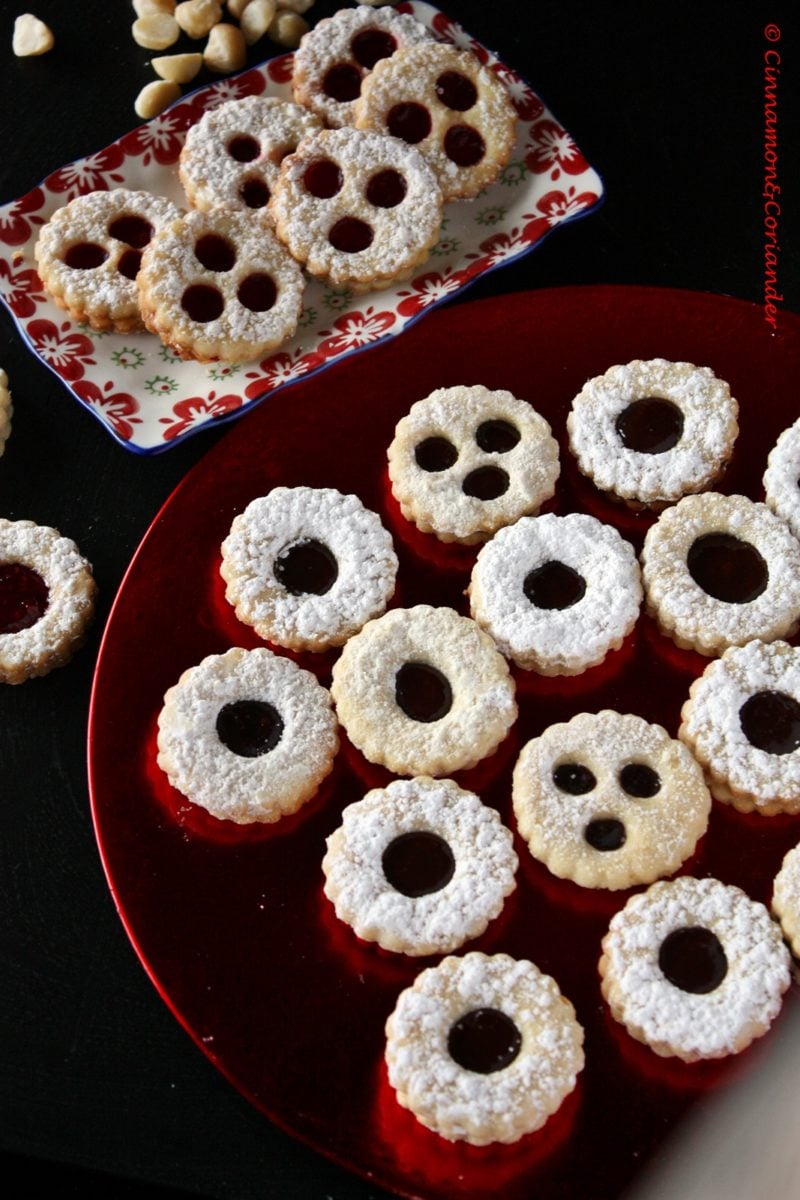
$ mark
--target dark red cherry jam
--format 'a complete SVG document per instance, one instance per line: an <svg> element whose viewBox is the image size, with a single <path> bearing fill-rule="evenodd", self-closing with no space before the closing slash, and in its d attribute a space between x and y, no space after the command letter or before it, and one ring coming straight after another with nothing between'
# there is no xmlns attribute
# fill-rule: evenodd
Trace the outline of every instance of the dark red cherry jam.
<svg viewBox="0 0 800 1200"><path fill-rule="evenodd" d="M595 849L602 852L614 851L622 847L626 840L626 831L622 822L614 818L598 818L589 822L584 830L584 837L587 843Z"/></svg>
<svg viewBox="0 0 800 1200"><path fill-rule="evenodd" d="M294 595L312 594L321 595L328 592L338 577L338 564L335 557L326 545L314 539L308 538L297 542L281 551L275 560L274 573L279 583L289 592Z"/></svg>
<svg viewBox="0 0 800 1200"><path fill-rule="evenodd" d="M343 175L338 165L330 159L318 159L311 162L306 168L303 175L303 184L309 193L317 198L324 199L330 198L339 192L343 184Z"/></svg>
<svg viewBox="0 0 800 1200"><path fill-rule="evenodd" d="M452 708L452 692L449 682L439 670L427 664L415 662L411 662L403 665L397 672L395 678L395 696L397 704L408 717L421 723L431 723L442 719Z"/></svg>
<svg viewBox="0 0 800 1200"><path fill-rule="evenodd" d="M469 167L476 165L484 158L486 151L484 139L478 131L469 126L453 126L448 129L444 139L444 151L448 158L458 166Z"/></svg>
<svg viewBox="0 0 800 1200"><path fill-rule="evenodd" d="M641 763L629 763L619 772L619 783L623 790L629 795L636 798L651 798L657 794L661 787L661 780L657 772L647 764Z"/></svg>
<svg viewBox="0 0 800 1200"><path fill-rule="evenodd" d="M266 206L270 197L269 189L264 181L255 176L244 181L240 188L240 196L247 207L254 209L259 209Z"/></svg>
<svg viewBox="0 0 800 1200"><path fill-rule="evenodd" d="M140 216L123 214L111 221L108 227L108 233L117 240L137 249L143 249L150 241L154 232L152 225L146 220Z"/></svg>
<svg viewBox="0 0 800 1200"><path fill-rule="evenodd" d="M351 51L355 59L360 65L368 70L372 69L378 61L390 57L397 48L397 41L389 32L376 28L367 28L356 34L351 40Z"/></svg>
<svg viewBox="0 0 800 1200"><path fill-rule="evenodd" d="M89 243L84 242L74 244L67 248L63 258L65 264L74 269L93 269L101 265L108 257L108 252L104 247L96 243Z"/></svg>
<svg viewBox="0 0 800 1200"><path fill-rule="evenodd" d="M560 790L572 795L582 795L591 791L596 787L597 781L592 771L580 763L563 763L554 769L552 778L555 784Z"/></svg>
<svg viewBox="0 0 800 1200"><path fill-rule="evenodd" d="M269 311L275 304L277 297L277 288L271 276L265 273L255 272L244 278L237 289L237 298L244 307L253 312L262 312Z"/></svg>
<svg viewBox="0 0 800 1200"><path fill-rule="evenodd" d="M216 319L221 315L224 309L224 298L217 288L203 284L194 284L186 288L181 299L181 306L192 321L199 323L206 323Z"/></svg>
<svg viewBox="0 0 800 1200"><path fill-rule="evenodd" d="M237 162L244 163L252 161L258 158L261 152L261 146L257 139L250 135L241 134L233 137L227 144L227 153Z"/></svg>
<svg viewBox="0 0 800 1200"><path fill-rule="evenodd" d="M622 443L627 449L648 454L660 454L672 449L681 439L684 426L684 416L680 408L668 400L654 397L646 397L630 403L617 418L615 426Z"/></svg>
<svg viewBox="0 0 800 1200"><path fill-rule="evenodd" d="M388 883L397 891L408 897L418 897L438 892L450 882L455 870L455 860L449 844L438 835L429 831L411 831L393 838L382 854L382 868Z"/></svg>
<svg viewBox="0 0 800 1200"><path fill-rule="evenodd" d="M466 476L462 484L462 490L465 494L484 501L498 498L507 491L509 484L509 478L506 472L498 467L486 466L475 469Z"/></svg>
<svg viewBox="0 0 800 1200"><path fill-rule="evenodd" d="M448 440L442 437L429 437L417 445L414 452L417 465L423 470L430 472L439 472L447 469L455 463L458 457L458 452L455 446Z"/></svg>
<svg viewBox="0 0 800 1200"><path fill-rule="evenodd" d="M352 63L340 63L330 68L323 79L322 90L329 98L341 102L349 102L359 98L361 87L361 73Z"/></svg>
<svg viewBox="0 0 800 1200"><path fill-rule="evenodd" d="M492 419L484 422L476 429L475 439L478 446L488 453L507 453L520 442L520 432L512 423L499 419Z"/></svg>
<svg viewBox="0 0 800 1200"><path fill-rule="evenodd" d="M32 626L42 617L47 609L49 600L49 588L38 572L21 563L0 563L0 634L16 633Z"/></svg>
<svg viewBox="0 0 800 1200"><path fill-rule="evenodd" d="M128 249L123 252L118 261L117 268L122 275L131 280L135 279L140 269L142 254L140 250L134 249Z"/></svg>
<svg viewBox="0 0 800 1200"><path fill-rule="evenodd" d="M536 607L547 610L562 610L572 606L584 596L586 589L585 581L581 575L569 566L556 560L552 560L528 573L523 583L523 591L528 600Z"/></svg>
<svg viewBox="0 0 800 1200"><path fill-rule="evenodd" d="M200 263L209 270L217 272L226 272L232 269L236 262L236 252L232 244L225 238L217 234L211 233L202 236L196 241L194 249L195 256Z"/></svg>
<svg viewBox="0 0 800 1200"><path fill-rule="evenodd" d="M728 533L714 532L702 536L693 543L687 554L687 567L694 581L709 595L721 601L740 604L750 602L762 594L767 586L769 578L767 564L754 546Z"/></svg>
<svg viewBox="0 0 800 1200"><path fill-rule="evenodd" d="M416 102L410 101L396 104L389 111L386 118L387 131L393 136L397 137L409 144L417 144L427 137L431 130L432 126L430 114L425 106Z"/></svg>
<svg viewBox="0 0 800 1200"><path fill-rule="evenodd" d="M330 244L336 249L344 253L358 253L368 248L373 241L374 233L370 225L356 217L346 216L339 219L330 229L328 237Z"/></svg>
<svg viewBox="0 0 800 1200"><path fill-rule="evenodd" d="M402 202L406 195L407 187L404 177L396 170L388 168L371 177L366 188L366 197L369 203L376 207L385 208L392 208Z"/></svg>
<svg viewBox="0 0 800 1200"><path fill-rule="evenodd" d="M243 757L258 757L272 750L280 741L284 727L282 717L270 703L257 700L240 700L224 705L216 719L216 732L221 742L234 753Z"/></svg>
<svg viewBox="0 0 800 1200"><path fill-rule="evenodd" d="M481 1074L489 1074L503 1069L511 1064L518 1055L522 1041L520 1032L514 1021L501 1011L493 1008L480 1008L469 1011L451 1026L448 1036L448 1051L452 1059L463 1068Z"/></svg>
<svg viewBox="0 0 800 1200"><path fill-rule="evenodd" d="M740 708L739 717L742 730L750 743L755 747L768 753L779 755L791 753L800 747L800 705L792 696L773 690L765 690L753 694Z"/></svg>
<svg viewBox="0 0 800 1200"><path fill-rule="evenodd" d="M712 930L699 926L681 928L670 933L662 943L659 952L659 967L667 979L675 986L686 992L697 994L706 994L715 990L722 982L727 974L728 964L723 946Z"/></svg>
<svg viewBox="0 0 800 1200"><path fill-rule="evenodd" d="M461 112L466 111L475 105L478 98L477 90L472 82L468 77L457 71L445 71L437 80L435 86L436 94L443 104L452 110Z"/></svg>

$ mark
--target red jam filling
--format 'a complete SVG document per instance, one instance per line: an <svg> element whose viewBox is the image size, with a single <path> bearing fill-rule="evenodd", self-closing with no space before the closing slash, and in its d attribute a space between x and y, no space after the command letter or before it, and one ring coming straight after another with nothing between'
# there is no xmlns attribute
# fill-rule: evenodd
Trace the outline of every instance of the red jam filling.
<svg viewBox="0 0 800 1200"><path fill-rule="evenodd" d="M217 319L222 313L224 309L224 299L220 292L214 287L203 284L194 284L186 288L181 299L181 306L192 321L203 324Z"/></svg>
<svg viewBox="0 0 800 1200"><path fill-rule="evenodd" d="M253 312L262 312L269 311L275 304L277 297L277 288L271 276L265 273L253 273L245 277L240 284L237 291L237 298L244 307Z"/></svg>
<svg viewBox="0 0 800 1200"><path fill-rule="evenodd" d="M480 1008L469 1011L451 1026L448 1036L448 1051L451 1058L464 1069L481 1074L490 1074L503 1069L512 1063L520 1051L522 1039L518 1028L514 1021L501 1011L493 1008Z"/></svg>
<svg viewBox="0 0 800 1200"><path fill-rule="evenodd" d="M455 869L455 860L449 844L435 833L420 830L406 833L395 837L384 850L382 857L382 869L389 884L397 891L406 896L414 898L434 893L444 888L453 876Z"/></svg>
<svg viewBox="0 0 800 1200"><path fill-rule="evenodd" d="M122 275L131 280L135 280L140 268L142 254L141 250L135 249L127 249L120 257L118 261L117 268Z"/></svg>
<svg viewBox="0 0 800 1200"><path fill-rule="evenodd" d="M71 268L83 270L98 268L108 257L108 251L102 246L96 243L87 243L83 242L74 244L68 247L63 257L64 263Z"/></svg>
<svg viewBox="0 0 800 1200"><path fill-rule="evenodd" d="M406 182L403 176L395 170L388 168L371 177L368 183L366 191L366 197L369 203L376 207L385 208L391 208L400 204L405 197L407 190Z"/></svg>
<svg viewBox="0 0 800 1200"><path fill-rule="evenodd" d="M260 144L257 139L249 135L235 135L227 144L227 152L236 162L244 163L252 161L259 157L261 150Z"/></svg>
<svg viewBox="0 0 800 1200"><path fill-rule="evenodd" d="M509 486L509 478L506 472L498 467L486 466L474 470L467 475L462 484L462 491L467 495L484 501L496 499L505 493Z"/></svg>
<svg viewBox="0 0 800 1200"><path fill-rule="evenodd" d="M356 61L367 70L371 70L379 60L390 57L397 48L397 41L389 32L376 28L367 28L356 34L351 40L351 51Z"/></svg>
<svg viewBox="0 0 800 1200"><path fill-rule="evenodd" d="M750 743L755 747L768 753L779 755L791 753L800 747L800 705L792 696L773 690L765 690L753 694L740 708L739 717L742 730Z"/></svg>
<svg viewBox="0 0 800 1200"><path fill-rule="evenodd" d="M651 798L657 794L661 787L661 780L657 772L647 764L641 763L629 763L619 772L619 783L623 790L629 795L636 798Z"/></svg>
<svg viewBox="0 0 800 1200"><path fill-rule="evenodd" d="M477 90L471 80L460 72L454 71L445 71L437 80L435 86L436 94L445 106L455 111L463 112L474 106L478 98Z"/></svg>
<svg viewBox="0 0 800 1200"><path fill-rule="evenodd" d="M109 234L116 239L123 242L132 247L139 249L143 249L153 237L154 230L149 222L140 216L123 214L112 221L108 227Z"/></svg>
<svg viewBox="0 0 800 1200"><path fill-rule="evenodd" d="M343 175L338 165L330 159L319 159L311 162L303 173L303 182L306 189L311 195L321 199L331 198L339 192L343 184Z"/></svg>
<svg viewBox="0 0 800 1200"><path fill-rule="evenodd" d="M425 663L410 662L403 665L397 672L395 678L395 695L397 704L408 717L422 723L430 723L442 719L452 708L452 693L449 682L443 674L435 668Z"/></svg>
<svg viewBox="0 0 800 1200"><path fill-rule="evenodd" d="M615 427L622 443L628 449L649 454L660 454L672 449L681 439L684 426L684 416L680 408L668 400L654 397L646 397L630 403L617 418Z"/></svg>
<svg viewBox="0 0 800 1200"><path fill-rule="evenodd" d="M200 237L195 244L194 250L195 256L200 263L209 270L216 272L226 272L231 270L236 262L236 252L229 240L213 232Z"/></svg>
<svg viewBox="0 0 800 1200"><path fill-rule="evenodd" d="M270 703L257 700L239 700L225 705L219 712L216 721L216 732L221 742L231 751L241 757L259 757L273 749L281 739L284 723L279 713Z"/></svg>
<svg viewBox="0 0 800 1200"><path fill-rule="evenodd" d="M584 837L587 843L595 849L602 852L614 851L622 847L626 840L626 831L622 822L614 818L599 818L589 822L584 830Z"/></svg>
<svg viewBox="0 0 800 1200"><path fill-rule="evenodd" d="M536 607L546 610L563 610L575 604L584 596L586 589L585 581L581 575L569 566L556 560L552 560L528 573L523 583L523 591L528 600Z"/></svg>
<svg viewBox="0 0 800 1200"><path fill-rule="evenodd" d="M687 567L692 578L709 596L721 601L739 604L748 603L762 594L767 587L769 576L767 565L758 550L750 544L732 535L721 532L712 532L695 540L687 554Z"/></svg>
<svg viewBox="0 0 800 1200"><path fill-rule="evenodd" d="M281 551L275 560L274 574L279 583L292 595L316 594L321 595L328 592L338 577L338 562L328 547L315 539L308 538L297 542Z"/></svg>
<svg viewBox="0 0 800 1200"><path fill-rule="evenodd" d="M36 624L46 611L49 600L49 589L47 584L35 570L21 563L0 563L0 634L7 634L19 632Z"/></svg>
<svg viewBox="0 0 800 1200"><path fill-rule="evenodd" d="M240 189L240 195L246 206L252 209L259 209L266 206L270 197L269 189L264 181L256 177L252 177L243 182Z"/></svg>
<svg viewBox="0 0 800 1200"><path fill-rule="evenodd" d="M389 133L412 145L417 144L430 134L432 126L431 117L426 107L416 102L404 102L394 105L389 111L386 118L386 125Z"/></svg>
<svg viewBox="0 0 800 1200"><path fill-rule="evenodd" d="M326 96L334 100L345 103L357 99L360 94L361 86L361 74L355 66L349 63L341 63L330 68L323 79L322 89Z"/></svg>
<svg viewBox="0 0 800 1200"><path fill-rule="evenodd" d="M486 151L484 140L478 131L469 126L451 126L445 135L444 142L444 150L447 157L458 166L467 168L476 165L484 158Z"/></svg>
<svg viewBox="0 0 800 1200"><path fill-rule="evenodd" d="M481 423L476 432L475 439L479 447L488 453L507 453L518 444L521 436L518 429L511 423L501 419L492 419Z"/></svg>
<svg viewBox="0 0 800 1200"><path fill-rule="evenodd" d="M592 771L580 763L563 763L554 769L552 778L555 784L560 790L572 795L582 795L591 791L596 787L597 781Z"/></svg>
<svg viewBox="0 0 800 1200"><path fill-rule="evenodd" d="M438 472L448 469L458 460L458 449L446 438L433 436L424 440L417 445L414 452L417 465L426 472Z"/></svg>
<svg viewBox="0 0 800 1200"><path fill-rule="evenodd" d="M358 253L368 248L372 243L374 236L373 229L365 222L356 217L346 216L337 221L329 231L328 240L333 247L343 253Z"/></svg>
<svg viewBox="0 0 800 1200"><path fill-rule="evenodd" d="M659 952L659 967L670 983L684 991L695 994L706 994L715 990L722 982L727 974L728 964L723 946L713 932L701 926L679 928L669 934L662 943Z"/></svg>

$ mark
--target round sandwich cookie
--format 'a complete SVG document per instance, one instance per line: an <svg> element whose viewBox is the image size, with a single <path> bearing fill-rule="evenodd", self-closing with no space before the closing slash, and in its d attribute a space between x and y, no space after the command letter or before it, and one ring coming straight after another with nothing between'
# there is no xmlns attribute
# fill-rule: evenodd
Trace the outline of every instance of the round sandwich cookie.
<svg viewBox="0 0 800 1200"><path fill-rule="evenodd" d="M779 921L785 938L794 956L800 959L800 844L787 852L774 882L771 909Z"/></svg>
<svg viewBox="0 0 800 1200"><path fill-rule="evenodd" d="M787 522L795 537L800 538L800 418L792 426L782 432L769 455L767 468L763 478L766 502L773 511Z"/></svg>

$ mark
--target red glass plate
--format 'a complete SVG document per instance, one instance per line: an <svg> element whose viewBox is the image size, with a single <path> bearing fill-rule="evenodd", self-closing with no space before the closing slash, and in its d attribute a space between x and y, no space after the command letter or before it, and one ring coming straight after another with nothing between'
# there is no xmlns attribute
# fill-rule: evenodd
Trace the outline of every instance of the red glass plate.
<svg viewBox="0 0 800 1200"><path fill-rule="evenodd" d="M796 379L800 376L800 319L784 313L774 336L754 305L722 297L649 288L584 287L513 295L440 310L403 337L298 385L280 402L253 411L187 475L154 522L129 568L109 620L97 668L88 736L92 802L101 855L123 923L159 992L202 1050L260 1111L323 1153L403 1196L436 1197L604 1197L617 1196L688 1105L751 1063L759 1044L734 1061L690 1066L658 1058L611 1021L601 998L596 969L600 938L626 893L594 893L554 878L519 845L518 887L502 915L472 947L530 958L558 980L586 1028L587 1067L574 1094L544 1129L512 1146L481 1150L447 1143L419 1126L396 1102L383 1068L383 1024L399 993L430 960L411 960L362 944L335 917L322 891L320 860L343 807L386 776L345 743L322 794L285 825L249 830L213 820L172 790L155 764L155 727L163 693L187 667L232 645L259 644L228 608L218 574L219 546L236 512L277 484L330 486L357 493L392 529L401 562L397 603L435 602L466 610L464 592L475 551L443 546L404 523L388 493L384 455L398 417L434 387L477 382L510 389L546 414L562 444L563 469L555 510L585 510L614 523L638 546L649 521L605 502L576 472L565 446L565 421L571 399L585 379L618 362L660 356L706 364L728 380L741 405L741 432L724 487L759 498L766 457L779 432L797 417ZM681 703L704 660L674 648L643 616L625 646L599 668L565 681L517 675L521 716L497 755L457 777L496 806L510 825L510 774L519 746L554 720L605 707L638 712L676 732ZM716 803L710 829L686 870L740 884L756 899L767 900L783 852L800 837L800 819L747 817ZM299 657L327 682L332 655Z"/></svg>

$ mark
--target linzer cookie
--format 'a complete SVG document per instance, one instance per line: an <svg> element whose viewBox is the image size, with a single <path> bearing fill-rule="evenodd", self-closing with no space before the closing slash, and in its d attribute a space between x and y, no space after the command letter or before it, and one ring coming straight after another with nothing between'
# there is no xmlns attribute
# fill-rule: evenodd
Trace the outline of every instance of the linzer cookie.
<svg viewBox="0 0 800 1200"><path fill-rule="evenodd" d="M558 447L547 421L526 402L503 390L494 390L480 386L440 388L416 403L398 424L387 454L392 490L404 516L424 532L432 533L442 541L470 544L486 541L496 530L536 511L553 494L560 469Z"/></svg>
<svg viewBox="0 0 800 1200"><path fill-rule="evenodd" d="M350 740L370 762L381 764L397 774L440 776L471 767L495 751L517 717L514 686L506 663L492 641L474 622L450 609L420 605L410 609L393 609L371 622L347 642L333 668L332 692L340 720Z"/></svg>
<svg viewBox="0 0 800 1200"><path fill-rule="evenodd" d="M329 489L279 487L250 503L242 514L236 517L222 546L221 574L227 585L226 598L235 608L237 617L269 642L290 648L317 651L340 645L370 619L383 612L394 591L397 561L390 536L376 514L366 509L357 497Z"/></svg>
<svg viewBox="0 0 800 1200"><path fill-rule="evenodd" d="M567 422L571 447L581 471L592 479L596 486L633 506L661 509L684 495L705 490L719 477L732 452L738 429L738 403L731 396L729 386L707 367L656 359L612 366L604 375L589 380L574 400Z"/></svg>
<svg viewBox="0 0 800 1200"><path fill-rule="evenodd" d="M341 9L332 16L319 21L315 27L304 35L294 56L292 83L295 100L315 112L330 128L353 125L355 102L360 95L363 82L378 61L394 54L400 48L428 41L431 36L424 27L411 16L388 9L377 11L362 7L358 9Z"/></svg>
<svg viewBox="0 0 800 1200"><path fill-rule="evenodd" d="M141 310L148 329L158 335L164 344L183 359L235 362L255 360L293 335L301 312L304 283L299 267L269 229L264 218L219 208L207 213L193 211L170 223L154 238L145 251L138 279Z"/></svg>
<svg viewBox="0 0 800 1200"><path fill-rule="evenodd" d="M13 408L11 396L8 386L8 378L4 369L0 368L0 457L5 449L5 444L11 432L11 419L13 415Z"/></svg>
<svg viewBox="0 0 800 1200"><path fill-rule="evenodd" d="M378 62L369 77L365 79L355 109L355 123L358 128L387 133L417 147L434 169L445 201L470 198L492 183L511 157L516 135L516 112L504 84L469 51L461 51L450 45L430 42L398 51L392 58Z"/></svg>
<svg viewBox="0 0 800 1200"><path fill-rule="evenodd" d="M385 949L413 956L448 953L481 934L501 910L506 896L514 889L517 858L512 846L512 834L501 822L497 812L451 781L421 777L393 781L386 789L377 789L344 809L341 826L328 838L323 867L326 894L335 906L337 917L351 926L360 938L377 943Z"/></svg>
<svg viewBox="0 0 800 1200"><path fill-rule="evenodd" d="M800 958L800 845L788 851L783 860L782 865L775 879L772 900L772 911L779 921L784 935L795 957Z"/></svg>
<svg viewBox="0 0 800 1200"><path fill-rule="evenodd" d="M763 505L738 494L727 496L711 492L687 497L663 512L647 534L641 557L647 609L676 644L713 657L731 645L742 645L755 637L767 641L793 635L800 620L800 545L783 521Z"/></svg>
<svg viewBox="0 0 800 1200"><path fill-rule="evenodd" d="M93 616L96 588L90 564L81 555L75 543L55 529L24 520L14 521L0 518L0 682L18 684L32 677L42 676L68 661L83 642L87 628Z"/></svg>
<svg viewBox="0 0 800 1200"><path fill-rule="evenodd" d="M180 180L192 207L207 211L218 205L241 210L265 210L278 176L281 162L286 155L294 151L302 139L321 128L321 120L299 105L272 97L250 96L239 100L232 100L206 112L199 122L188 130L179 161Z"/></svg>
<svg viewBox="0 0 800 1200"><path fill-rule="evenodd" d="M119 188L108 191L96 191L77 197L56 211L41 231L34 250L38 273L44 286L55 302L75 320L100 331L109 330L124 333L144 328L139 309L136 281L143 251L155 234L180 215L178 208L167 199L144 192Z"/></svg>
<svg viewBox="0 0 800 1200"><path fill-rule="evenodd" d="M518 522L498 531L479 553L468 587L472 617L492 636L501 651L521 667L545 675L575 675L602 661L610 650L619 648L637 620L642 597L639 566L634 550L613 528L587 515L575 513L561 517L553 514L521 518Z"/></svg>
<svg viewBox="0 0 800 1200"><path fill-rule="evenodd" d="M167 691L158 722L158 763L174 788L215 817L240 824L277 822L282 816L294 813L314 795L331 768L338 746L337 725L328 693L310 672L262 647L249 651L235 647L220 655L212 655L183 673L175 686Z"/></svg>
<svg viewBox="0 0 800 1200"><path fill-rule="evenodd" d="M705 770L713 796L744 812L755 811L766 815L800 812L800 650L782 641L767 643L755 640L742 647L731 647L692 684L688 700L683 707L679 737L688 745Z"/></svg>
<svg viewBox="0 0 800 1200"><path fill-rule="evenodd" d="M790 984L789 957L778 927L762 904L752 901L742 890L713 879L682 878L654 884L645 892L633 896L611 921L599 965L603 993L615 1018L636 1038L662 1056L676 1056L688 1063L737 1053L766 1032L780 1010L783 994Z"/></svg>
<svg viewBox="0 0 800 1200"><path fill-rule="evenodd" d="M707 825L711 802L701 768L683 744L671 738L663 728L636 715L606 710L596 714L581 713L565 724L553 725L523 748L513 774L513 806L519 830L533 855L555 874L584 886L618 889L649 882L674 872L693 852Z"/></svg>
<svg viewBox="0 0 800 1200"><path fill-rule="evenodd" d="M767 468L763 478L766 502L771 509L788 523L795 537L800 538L800 419L781 434L769 455Z"/></svg>
<svg viewBox="0 0 800 1200"><path fill-rule="evenodd" d="M393 138L346 129L324 131L303 141L294 154L284 159L269 207L279 237L310 274L338 287L357 292L379 289L411 275L425 260L438 238L442 216L442 200L434 175L416 150Z"/></svg>
<svg viewBox="0 0 800 1200"><path fill-rule="evenodd" d="M386 1025L386 1057L390 1084L395 1088L399 1104L410 1110L422 1124L446 1139L479 1145L510 1143L540 1128L573 1090L584 1064L583 1033L571 1003L562 995L555 981L531 962L501 954L489 956L474 951L462 957L450 957L419 974L413 985L401 993Z"/></svg>

